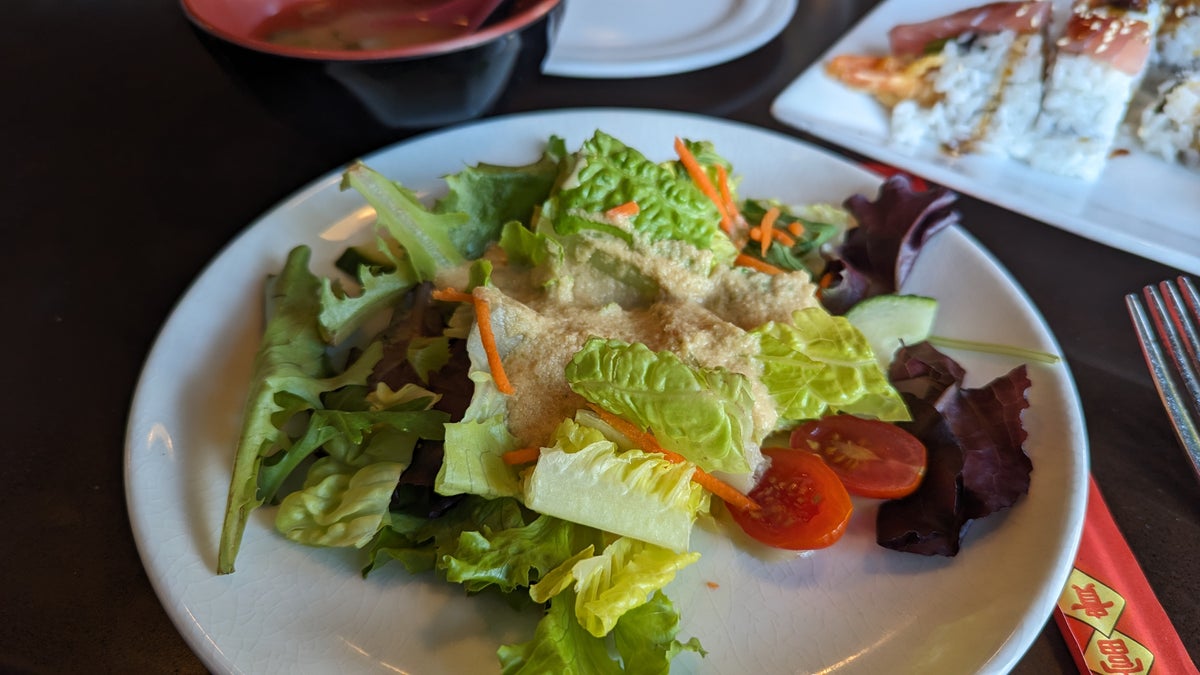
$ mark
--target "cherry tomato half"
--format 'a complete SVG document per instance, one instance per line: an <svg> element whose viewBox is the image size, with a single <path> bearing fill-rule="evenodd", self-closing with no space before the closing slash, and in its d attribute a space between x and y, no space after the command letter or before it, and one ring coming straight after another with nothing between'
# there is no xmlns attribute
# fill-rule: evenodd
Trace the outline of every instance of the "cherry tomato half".
<svg viewBox="0 0 1200 675"><path fill-rule="evenodd" d="M792 550L818 549L832 545L842 536L848 524L853 508L850 497L839 478L819 456L808 451L783 448L764 448L763 453L771 459L771 464L758 484L748 495L762 507L754 511L731 511L732 517L748 535L769 546Z"/></svg>
<svg viewBox="0 0 1200 675"><path fill-rule="evenodd" d="M916 490L924 474L926 465L926 449L922 442L901 428L886 422L860 418L850 415L835 415L802 424L791 433L791 447L812 451L822 456L852 494L866 497L890 499L906 496Z"/></svg>

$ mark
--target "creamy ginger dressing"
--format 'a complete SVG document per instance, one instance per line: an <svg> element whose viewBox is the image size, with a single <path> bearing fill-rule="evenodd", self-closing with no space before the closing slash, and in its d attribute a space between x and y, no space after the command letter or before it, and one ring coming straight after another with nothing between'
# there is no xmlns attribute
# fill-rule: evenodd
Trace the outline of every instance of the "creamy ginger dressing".
<svg viewBox="0 0 1200 675"><path fill-rule="evenodd" d="M542 287L526 273L504 265L503 252L494 247L487 255L494 262L493 286L477 290L488 300L497 345L515 392L508 400L509 428L525 445L546 445L560 422L587 405L584 399L570 390L563 375L567 363L591 336L643 343L655 351L669 350L693 367L722 368L747 376L754 398L754 437L760 439L773 430L778 418L770 395L760 380L761 366L752 356L758 349L748 330L770 321L789 321L792 311L818 304L810 277L803 271L770 276L746 269L713 264L712 254L678 241L630 245L614 236L587 236L567 254L552 283ZM620 279L610 274L617 269ZM748 450L757 456L757 447Z"/></svg>

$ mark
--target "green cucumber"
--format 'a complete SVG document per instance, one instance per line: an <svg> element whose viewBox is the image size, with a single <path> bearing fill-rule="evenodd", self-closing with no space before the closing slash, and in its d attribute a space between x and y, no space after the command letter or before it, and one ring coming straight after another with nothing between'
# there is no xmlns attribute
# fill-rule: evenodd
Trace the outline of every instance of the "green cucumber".
<svg viewBox="0 0 1200 675"><path fill-rule="evenodd" d="M862 300L851 308L845 316L867 339L881 368L886 372L895 353L904 344L915 344L929 339L936 313L937 302L934 298L916 295L887 294L875 296Z"/></svg>

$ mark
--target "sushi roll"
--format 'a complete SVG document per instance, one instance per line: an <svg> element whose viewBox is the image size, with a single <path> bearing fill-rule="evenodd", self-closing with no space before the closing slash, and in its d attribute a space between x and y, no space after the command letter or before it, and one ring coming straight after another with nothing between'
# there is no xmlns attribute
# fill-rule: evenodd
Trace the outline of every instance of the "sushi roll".
<svg viewBox="0 0 1200 675"><path fill-rule="evenodd" d="M1156 63L1160 68L1170 71L1191 71L1200 70L1200 0L1173 0L1168 8L1157 36Z"/></svg>
<svg viewBox="0 0 1200 675"><path fill-rule="evenodd" d="M1055 54L1046 81L1041 107L1033 133L1017 154L1036 169L1091 181L1100 175L1130 103L1146 72L1154 37L1162 18L1163 6L1155 0L1131 0L1104 4L1086 0L1074 5L1061 34L1055 42Z"/></svg>
<svg viewBox="0 0 1200 675"><path fill-rule="evenodd" d="M1146 150L1172 162L1178 162L1189 167L1200 168L1200 71L1194 71L1169 80L1160 86L1157 101L1143 110L1137 132L1138 138Z"/></svg>
<svg viewBox="0 0 1200 675"><path fill-rule="evenodd" d="M951 154L975 153L1005 155L1020 140L1027 137L1038 112L1044 65L1044 31L1052 10L1050 1L999 2L968 9L927 21L896 26L889 33L890 56L884 57L840 56L827 65L827 72L845 83L870 91L890 109L891 142L904 149L933 145Z"/></svg>

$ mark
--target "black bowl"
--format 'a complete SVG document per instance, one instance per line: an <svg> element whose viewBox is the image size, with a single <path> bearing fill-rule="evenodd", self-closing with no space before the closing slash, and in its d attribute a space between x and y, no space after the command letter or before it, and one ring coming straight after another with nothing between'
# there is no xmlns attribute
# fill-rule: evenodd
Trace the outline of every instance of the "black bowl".
<svg viewBox="0 0 1200 675"><path fill-rule="evenodd" d="M271 108L291 118L304 117L312 124L333 117L332 111L362 113L386 127L412 129L436 127L476 118L491 110L514 78L536 76L559 24L565 0L506 0L477 32L450 40L387 49L344 51L282 47L253 36L251 19L228 16L228 7L270 3L248 3L244 0L182 0L183 8L209 50L221 65Z"/></svg>

